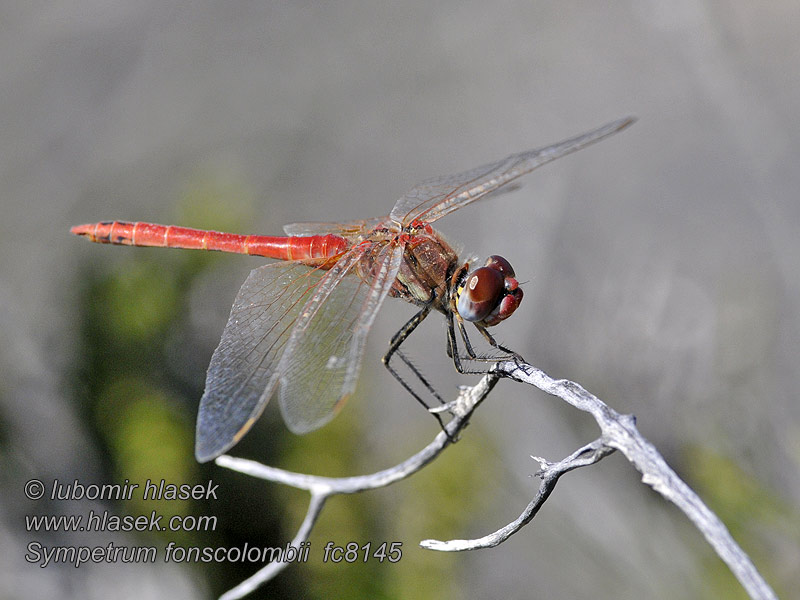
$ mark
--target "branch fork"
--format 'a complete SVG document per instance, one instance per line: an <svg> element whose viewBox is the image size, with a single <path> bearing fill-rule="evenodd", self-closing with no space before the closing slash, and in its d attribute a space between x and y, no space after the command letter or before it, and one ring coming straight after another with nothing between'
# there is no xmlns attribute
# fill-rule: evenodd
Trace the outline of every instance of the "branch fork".
<svg viewBox="0 0 800 600"><path fill-rule="evenodd" d="M774 600L775 594L719 519L667 464L655 447L638 432L635 416L617 413L577 383L562 379L553 379L536 367L518 360L497 362L475 386L461 388L457 399L441 408L455 415L428 445L398 465L368 475L340 478L330 478L290 472L247 460L224 456L216 458L216 464L248 475L308 491L311 497L306 515L291 544L296 547L306 541L328 498L337 494L352 494L389 485L415 473L435 459L467 425L473 412L488 395L501 377L537 387L594 416L601 432L600 437L556 463L540 457L531 457L539 463L539 469L534 475L542 480L536 495L515 520L501 528L480 538L468 540L422 540L419 546L431 550L451 552L493 547L499 545L530 522L551 494L561 476L575 469L593 465L615 451L621 452L642 475L642 481L680 508L704 536L753 599ZM232 600L244 597L284 569L289 563L276 561L268 564L249 578L223 595L220 600Z"/></svg>

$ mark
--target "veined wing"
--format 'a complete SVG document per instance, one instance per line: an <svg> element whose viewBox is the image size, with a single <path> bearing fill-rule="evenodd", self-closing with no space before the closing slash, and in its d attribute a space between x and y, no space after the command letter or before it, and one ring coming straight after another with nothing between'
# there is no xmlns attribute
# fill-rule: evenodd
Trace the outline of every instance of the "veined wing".
<svg viewBox="0 0 800 600"><path fill-rule="evenodd" d="M320 283L311 298L307 301L295 326L278 368L281 380L280 405L283 417L289 429L295 433L305 433L316 429L331 420L355 388L363 356L365 341L377 313L395 279L403 254L403 244L391 242L382 247L375 258L370 256L352 251L336 264ZM372 267L369 276L344 276L361 261L366 261L363 265Z"/></svg>
<svg viewBox="0 0 800 600"><path fill-rule="evenodd" d="M561 142L541 148L514 154L497 162L472 169L458 174L433 178L420 183L397 201L390 214L391 219L397 223L408 224L417 219L430 223L463 206L481 198L503 186L545 164L600 140L617 132L634 122L635 118L629 117L608 124L594 130Z"/></svg>
<svg viewBox="0 0 800 600"><path fill-rule="evenodd" d="M293 236L299 236L322 235L332 234L339 235L351 241L355 241L378 225L389 220L389 217L380 217L364 220L355 220L347 222L338 223L334 222L300 222L287 224L283 228L286 235Z"/></svg>
<svg viewBox="0 0 800 600"><path fill-rule="evenodd" d="M277 367L298 316L326 272L295 261L288 261L264 265L252 271L238 292L220 342L213 355L207 374L205 391L200 403L196 437L196 457L201 462L211 460L231 447L245 434L263 410L279 381Z"/></svg>
<svg viewBox="0 0 800 600"><path fill-rule="evenodd" d="M402 245L388 243L381 254L376 276L369 282L351 272L363 258L368 246L351 248L329 271L311 268L299 262L283 262L266 265L253 270L239 291L220 343L212 358L198 415L196 455L200 462L211 460L237 443L259 416L280 382L282 412L289 428L297 433L311 431L331 419L355 386L368 330L397 273L402 255Z"/></svg>

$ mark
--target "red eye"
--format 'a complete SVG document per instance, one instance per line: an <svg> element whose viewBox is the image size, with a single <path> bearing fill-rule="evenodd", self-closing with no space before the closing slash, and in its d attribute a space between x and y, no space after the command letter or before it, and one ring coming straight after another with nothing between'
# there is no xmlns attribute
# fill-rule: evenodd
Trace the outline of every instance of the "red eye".
<svg viewBox="0 0 800 600"><path fill-rule="evenodd" d="M514 271L509 262L501 256L493 255L488 258L484 267L476 269L468 275L457 302L457 310L460 316L465 320L478 323L486 327L495 325L510 316L520 304L523 294L515 277Z"/></svg>
<svg viewBox="0 0 800 600"><path fill-rule="evenodd" d="M515 275L513 268L507 260L501 256L497 255L488 256L485 266L496 269L501 272L504 276L513 278Z"/></svg>
<svg viewBox="0 0 800 600"><path fill-rule="evenodd" d="M457 307L459 313L466 321L482 321L494 310L503 294L504 288L504 276L499 270L487 266L476 269L468 276L463 290L459 297Z"/></svg>

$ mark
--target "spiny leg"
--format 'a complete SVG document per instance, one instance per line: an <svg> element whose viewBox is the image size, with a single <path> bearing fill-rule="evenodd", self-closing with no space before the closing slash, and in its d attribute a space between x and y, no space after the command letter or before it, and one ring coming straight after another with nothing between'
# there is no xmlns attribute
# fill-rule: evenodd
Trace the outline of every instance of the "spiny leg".
<svg viewBox="0 0 800 600"><path fill-rule="evenodd" d="M389 349L382 359L383 363L396 380L421 404L427 409L431 409L429 405L391 365L391 358L396 353L439 402L444 405L443 399L421 373L399 349L400 346L416 328L428 315L432 309L432 303L427 304L406 323L391 339ZM442 429L446 433L444 423L438 413L431 413L438 421Z"/></svg>
<svg viewBox="0 0 800 600"><path fill-rule="evenodd" d="M507 356L478 356L474 349L462 321L457 321L458 328L466 350L467 356L461 356L458 349L457 338L455 332L456 320L452 314L448 313L447 317L448 325L448 337L447 354L453 359L454 365L458 372L462 374L480 374L485 373L485 370L471 370L466 368L462 362L464 360L468 360L482 362L496 362L503 359L512 358L516 361L522 360L521 356L515 352L497 343L493 336L483 327L475 324L476 327L492 346L505 353Z"/></svg>
<svg viewBox="0 0 800 600"><path fill-rule="evenodd" d="M468 356L462 356L459 351L455 329L455 320L452 314L448 313L447 318L448 323L447 350L448 355L452 360L457 371L462 374L480 374L485 373L485 370L480 370L468 369L462 361L470 360L479 361L491 361L492 359L477 356L472 347L467 336L462 323L458 320L458 327L465 345Z"/></svg>
<svg viewBox="0 0 800 600"><path fill-rule="evenodd" d="M455 368L459 373L463 374L467 373L461 363L461 357L459 353L455 334L454 323L454 319L452 313L447 313L446 317L447 323L447 355L453 360Z"/></svg>
<svg viewBox="0 0 800 600"><path fill-rule="evenodd" d="M435 397L440 404L445 404L444 400L432 385L428 381L425 376L421 373L413 363L401 350L397 349L396 354L413 373L433 396Z"/></svg>
<svg viewBox="0 0 800 600"><path fill-rule="evenodd" d="M476 325L476 327L490 345L505 353L506 357L497 357L493 358L489 357L481 359L479 358L475 360L495 360L499 358L513 358L518 363L524 359L516 352L499 344L486 328L482 326ZM463 335L467 335L465 331Z"/></svg>

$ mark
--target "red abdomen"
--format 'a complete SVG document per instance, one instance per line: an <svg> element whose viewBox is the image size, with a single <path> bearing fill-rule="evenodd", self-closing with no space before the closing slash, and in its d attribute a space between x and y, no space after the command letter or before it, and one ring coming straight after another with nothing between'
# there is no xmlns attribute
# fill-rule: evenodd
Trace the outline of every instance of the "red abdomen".
<svg viewBox="0 0 800 600"><path fill-rule="evenodd" d="M316 261L334 257L344 252L350 245L346 239L333 234L314 236L269 236L233 234L140 222L104 221L99 223L81 225L71 228L71 233L85 237L94 242L127 245L211 250L254 255L286 260Z"/></svg>

